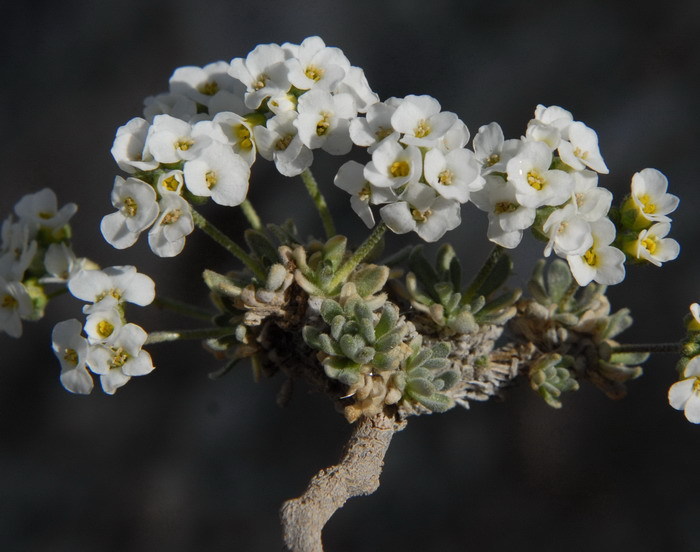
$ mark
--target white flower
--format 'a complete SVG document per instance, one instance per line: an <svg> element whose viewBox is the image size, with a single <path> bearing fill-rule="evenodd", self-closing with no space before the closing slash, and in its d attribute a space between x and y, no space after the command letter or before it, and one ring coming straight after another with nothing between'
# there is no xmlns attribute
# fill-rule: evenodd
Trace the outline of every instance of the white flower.
<svg viewBox="0 0 700 552"><path fill-rule="evenodd" d="M383 140L388 139L396 141L399 137L399 133L391 125L391 117L396 109L396 106L387 102L380 102L374 104L368 109L365 117L357 117L350 122L349 129L349 133L352 140L358 146L369 147L368 151L371 155L373 152Z"/></svg>
<svg viewBox="0 0 700 552"><path fill-rule="evenodd" d="M40 283L65 283L82 269L96 268L87 258L77 258L71 247L62 242L50 244L46 251L44 258L44 263L45 269L48 275L39 279Z"/></svg>
<svg viewBox="0 0 700 552"><path fill-rule="evenodd" d="M573 121L573 117L570 112L558 106L554 106L546 107L542 105L538 105L535 111L535 118L529 121L526 132L527 140L541 142L547 145L551 151L558 148L562 140L568 139L568 130L569 126Z"/></svg>
<svg viewBox="0 0 700 552"><path fill-rule="evenodd" d="M0 332L3 331L12 337L19 338L22 334L22 328L21 319L29 317L33 311L33 307L31 299L26 289L22 283L18 281L7 281L0 275Z"/></svg>
<svg viewBox="0 0 700 552"><path fill-rule="evenodd" d="M576 205L578 214L584 219L590 222L596 221L608 214L612 200L612 193L608 190L597 186L598 178L597 174L592 171L584 170L571 173L573 181L572 202Z"/></svg>
<svg viewBox="0 0 700 552"><path fill-rule="evenodd" d="M424 176L427 183L431 186L443 197L464 203L468 201L470 192L476 191L483 188L485 182L480 173L480 167L472 151L465 149L455 149L443 154L439 149L431 149L425 154L424 165Z"/></svg>
<svg viewBox="0 0 700 552"><path fill-rule="evenodd" d="M552 106L546 107L540 104L535 108L535 119L547 125L550 125L556 128L562 133L562 137L566 139L568 138L567 130L569 126L573 121L573 117L571 113L565 109L558 106Z"/></svg>
<svg viewBox="0 0 700 552"><path fill-rule="evenodd" d="M435 147L440 139L450 129L457 119L456 114L449 112L441 112L441 106L437 100L427 95L409 95L399 104L391 119L392 127L405 135L401 140L404 144L426 147Z"/></svg>
<svg viewBox="0 0 700 552"><path fill-rule="evenodd" d="M477 133L474 137L473 144L475 156L482 165L482 174L486 175L492 172L505 172L507 163L517 154L522 146L522 141L515 139L505 141L502 129L497 123L493 122L479 128Z"/></svg>
<svg viewBox="0 0 700 552"><path fill-rule="evenodd" d="M93 388L93 380L86 367L89 345L87 341L81 334L81 323L74 318L57 323L52 332L52 348L61 365L61 371L60 380L65 389L73 393L82 394L89 394Z"/></svg>
<svg viewBox="0 0 700 552"><path fill-rule="evenodd" d="M370 107L379 101L379 97L370 87L363 70L352 65L346 72L345 78L340 82L335 91L337 93L349 93L353 97L358 112L362 113L366 113Z"/></svg>
<svg viewBox="0 0 700 552"><path fill-rule="evenodd" d="M366 166L364 170L365 178L377 187L385 187L398 188L412 182L416 182L420 179L422 172L422 160L420 150L415 146L402 147L398 142L387 139L382 142L372 154L372 160Z"/></svg>
<svg viewBox="0 0 700 552"><path fill-rule="evenodd" d="M690 305L690 309L691 315L692 315L695 322L699 325L700 325L700 304L696 303L694 303Z"/></svg>
<svg viewBox="0 0 700 552"><path fill-rule="evenodd" d="M183 169L185 178L185 184L191 193L199 196L211 197L214 202L226 206L238 206L245 200L248 189L250 174L250 168L243 158L232 151L230 147L214 142L195 159L186 162Z"/></svg>
<svg viewBox="0 0 700 552"><path fill-rule="evenodd" d="M689 361L684 370L682 379L671 386L668 393L669 402L672 407L677 410L683 410L686 417L691 423L700 423L700 355L694 357Z"/></svg>
<svg viewBox="0 0 700 552"><path fill-rule="evenodd" d="M484 188L471 194L470 198L478 208L488 213L489 226L487 232L488 239L501 246L510 249L517 247L522 238L523 230L531 226L535 220L536 209L521 205L516 198L516 189L512 182L505 181L497 175L486 175Z"/></svg>
<svg viewBox="0 0 700 552"><path fill-rule="evenodd" d="M470 136L469 130L464 122L459 119L458 118L440 139L439 139L436 148L445 153L457 149L461 149L465 147L469 140Z"/></svg>
<svg viewBox="0 0 700 552"><path fill-rule="evenodd" d="M368 182L364 176L364 165L354 161L349 161L341 166L334 180L335 185L351 194L351 207L362 220L368 228L373 228L375 221L370 205L374 205L393 202L397 201L397 196L391 188L380 188L375 186Z"/></svg>
<svg viewBox="0 0 700 552"><path fill-rule="evenodd" d="M577 170L582 170L587 167L601 174L608 174L609 171L600 153L598 143L598 138L596 132L588 127L582 122L577 121L572 123L568 126L568 141L562 141L558 146L558 151L561 158L567 165Z"/></svg>
<svg viewBox="0 0 700 552"><path fill-rule="evenodd" d="M433 189L426 185L415 182L409 185L400 197L400 201L386 205L380 209L381 218L394 233L401 234L414 231L426 242L434 242L438 240L449 230L456 228L461 223L460 203L447 199L436 194Z"/></svg>
<svg viewBox="0 0 700 552"><path fill-rule="evenodd" d="M59 209L55 193L50 188L44 188L38 192L26 195L20 199L13 209L20 219L34 229L45 228L55 231L60 229L67 224L70 218L74 215L77 210L77 205L73 203L68 203Z"/></svg>
<svg viewBox="0 0 700 552"><path fill-rule="evenodd" d="M176 118L188 121L197 115L197 103L191 99L179 94L167 93L163 93L156 96L147 97L144 101L144 117L149 123L153 121L156 116L166 114Z"/></svg>
<svg viewBox="0 0 700 552"><path fill-rule="evenodd" d="M156 116L149 130L146 145L157 162L169 164L177 163L183 160L190 160L198 157L211 141L210 136L202 135L195 137L193 133L193 127L187 122L165 114Z"/></svg>
<svg viewBox="0 0 700 552"><path fill-rule="evenodd" d="M136 117L132 119L122 126L118 128L111 152L120 169L128 173L134 173L138 171L149 171L158 167L158 163L145 148L146 139L150 125L145 119Z"/></svg>
<svg viewBox="0 0 700 552"><path fill-rule="evenodd" d="M108 243L118 249L128 248L135 243L141 232L153 224L158 215L158 206L156 200L156 193L152 187L145 182L130 176L126 181L118 175L115 179L111 197L112 205L119 211L104 216L101 222L100 227L103 236Z"/></svg>
<svg viewBox="0 0 700 552"><path fill-rule="evenodd" d="M263 44L257 46L245 59L239 58L232 59L229 74L243 83L247 89L245 96L245 105L251 109L257 109L265 98L286 93L291 88L287 75L288 71L284 63L291 56L290 52L275 44Z"/></svg>
<svg viewBox="0 0 700 552"><path fill-rule="evenodd" d="M0 249L0 276L8 280L22 281L25 272L31 264L38 249L38 243L34 238L37 230L30 223L23 221L13 222L11 215L2 224L2 245Z"/></svg>
<svg viewBox="0 0 700 552"><path fill-rule="evenodd" d="M579 286L586 286L592 281L605 285L614 285L623 281L625 276L625 270L624 266L625 256L623 252L617 248L610 245L615 239L616 235L615 225L608 218L604 218L590 223L591 233L593 240L591 247L582 255L571 255L566 257L572 273Z"/></svg>
<svg viewBox="0 0 700 552"><path fill-rule="evenodd" d="M350 63L341 50L334 47L327 47L322 39L316 35L305 39L299 46L295 56L285 62L288 72L288 77L291 84L300 90L319 89L330 91L334 91L350 69Z"/></svg>
<svg viewBox="0 0 700 552"><path fill-rule="evenodd" d="M115 298L119 302L125 301L142 306L150 304L155 297L155 285L152 279L144 274L138 272L134 266L114 266L99 270L80 270L68 283L69 292L75 297L87 302L98 303L108 296Z"/></svg>
<svg viewBox="0 0 700 552"><path fill-rule="evenodd" d="M313 163L313 152L303 144L294 123L298 115L295 111L278 114L267 121L266 127L258 126L254 128L255 142L262 157L270 161L274 161L277 169L282 175L290 177L299 175Z"/></svg>
<svg viewBox="0 0 700 552"><path fill-rule="evenodd" d="M332 95L324 90L314 89L300 96L298 104L298 117L295 121L302 143L311 149L321 148L334 155L344 155L352 149L352 143L349 133L349 120L358 114L352 96L348 94L338 94Z"/></svg>
<svg viewBox="0 0 700 552"><path fill-rule="evenodd" d="M119 303L113 296L108 296L94 305L88 307L89 311L84 328L89 344L95 344L99 343L108 344L114 342L124 324L123 318L123 314L118 307Z"/></svg>
<svg viewBox="0 0 700 552"><path fill-rule="evenodd" d="M549 256L553 248L562 257L569 255L581 255L591 247L593 243L590 224L578 214L576 206L570 203L552 212L543 225L543 232L550 238L544 252L545 256Z"/></svg>
<svg viewBox="0 0 700 552"><path fill-rule="evenodd" d="M667 262L676 258L680 251L680 246L674 239L664 237L669 233L671 225L668 223L656 223L647 229L641 230L636 240L626 247L626 251L631 254L634 258L648 261L657 266L661 266L663 262Z"/></svg>
<svg viewBox="0 0 700 552"><path fill-rule="evenodd" d="M631 186L631 198L644 221L655 222L667 222L671 220L667 215L674 211L679 203L679 198L666 192L668 185L667 178L658 170L651 168L647 168L633 175Z"/></svg>
<svg viewBox="0 0 700 552"><path fill-rule="evenodd" d="M202 105L209 106L211 99L219 92L225 90L233 92L237 82L228 73L230 66L227 62L220 61L209 64L203 67L189 66L181 67L175 70L169 81L170 92L183 95Z"/></svg>
<svg viewBox="0 0 700 552"><path fill-rule="evenodd" d="M241 156L251 166L255 160L256 154L256 147L253 135L253 126L243 117L235 113L229 112L224 112L216 114L212 121L219 125L226 137L228 144L232 147L234 152Z"/></svg>
<svg viewBox="0 0 700 552"><path fill-rule="evenodd" d="M90 348L87 361L92 372L99 374L104 393L113 394L120 387L127 383L132 376L141 376L149 373L154 369L150 355L141 349L147 338L147 334L140 326L130 323L123 326L114 342L109 345L96 345Z"/></svg>
<svg viewBox="0 0 700 552"><path fill-rule="evenodd" d="M194 230L194 224L189 205L180 195L174 192L164 193L159 203L160 216L151 228L148 235L149 245L154 253L161 257L172 257L178 255L184 248L186 236Z"/></svg>
<svg viewBox="0 0 700 552"><path fill-rule="evenodd" d="M570 198L573 185L570 175L560 170L549 170L552 158L552 154L546 145L540 142L530 142L525 144L521 152L507 163L508 180L512 181L515 185L518 202L529 207L535 208L546 205L555 206L562 204Z"/></svg>
<svg viewBox="0 0 700 552"><path fill-rule="evenodd" d="M172 192L180 194L184 185L184 175L182 171L178 170L164 172L160 174L156 183L156 187L158 194L162 196Z"/></svg>

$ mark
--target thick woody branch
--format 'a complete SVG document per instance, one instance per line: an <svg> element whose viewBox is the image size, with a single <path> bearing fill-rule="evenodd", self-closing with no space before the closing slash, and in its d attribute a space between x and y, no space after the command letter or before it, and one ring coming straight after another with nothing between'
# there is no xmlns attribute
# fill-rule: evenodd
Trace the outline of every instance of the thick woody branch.
<svg viewBox="0 0 700 552"><path fill-rule="evenodd" d="M281 508L281 519L286 550L290 552L323 552L321 535L323 528L332 515L352 497L372 494L377 490L386 452L395 432L403 428L405 424L384 413L368 418L363 416L355 425L342 457L338 464L322 470L312 478L307 489L300 497L286 501Z"/></svg>

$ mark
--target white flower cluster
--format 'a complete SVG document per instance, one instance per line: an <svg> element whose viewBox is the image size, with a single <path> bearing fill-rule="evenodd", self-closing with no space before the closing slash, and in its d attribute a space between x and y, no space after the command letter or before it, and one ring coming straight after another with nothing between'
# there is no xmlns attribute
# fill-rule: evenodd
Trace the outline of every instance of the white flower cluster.
<svg viewBox="0 0 700 552"><path fill-rule="evenodd" d="M47 298L44 293L44 284L63 283L88 263L87 259L77 259L67 241L70 232L67 226L78 207L71 202L59 208L55 193L47 188L36 193L23 196L13 208L17 221L11 214L3 221L0 237L0 331L18 339L22 333L22 320L34 320L41 318Z"/></svg>
<svg viewBox="0 0 700 552"><path fill-rule="evenodd" d="M182 250L186 237L194 227L186 197L210 198L222 206L238 206L246 199L251 167L258 154L275 164L284 176L297 176L311 165L315 148L334 154L347 154L352 146L349 130L352 119L379 100L369 87L362 70L352 66L340 49L326 46L320 37L309 37L300 44L266 44L257 46L247 57L213 63L203 67L181 67L170 77L170 92L146 99L143 118L134 118L118 130L111 152L120 168L131 175L127 180L117 176L111 200L117 211L103 218L101 228L105 239L116 248L128 248L149 228L149 244L157 255L168 257L176 255Z"/></svg>
<svg viewBox="0 0 700 552"><path fill-rule="evenodd" d="M115 266L100 270L81 270L68 281L68 288L72 295L91 304L84 306L83 311L87 316L83 325L76 318L60 322L54 328L52 335L53 350L61 365L61 382L66 389L74 393L87 394L93 390L93 380L90 372L99 375L104 393L112 394L132 377L148 374L154 369L150 355L142 349L148 334L138 325L126 322L124 311L125 302L144 306L151 303L155 296L154 282L147 276L137 272L134 266Z"/></svg>
<svg viewBox="0 0 700 552"><path fill-rule="evenodd" d="M683 410L688 421L696 424L700 423L700 355L695 355L686 363L681 372L681 376L680 380L672 385L669 390L668 395L670 405L677 410ZM690 307L692 318L690 325L690 329L696 334L700 329L700 305L694 302Z"/></svg>
<svg viewBox="0 0 700 552"><path fill-rule="evenodd" d="M482 189L486 180L480 175L480 166L473 152L465 147L470 137L467 127L454 113L442 111L439 102L430 96L410 95L402 99L394 98L370 106L365 117L358 117L351 121L349 128L350 137L356 145L367 147L372 159L365 165L351 160L341 167L335 179L335 185L351 194L351 206L369 228L374 225L374 216L370 205L381 205L380 216L390 230L400 234L415 231L424 241L433 242L441 238L446 231L456 228L461 222L460 205L468 201L472 193Z"/></svg>

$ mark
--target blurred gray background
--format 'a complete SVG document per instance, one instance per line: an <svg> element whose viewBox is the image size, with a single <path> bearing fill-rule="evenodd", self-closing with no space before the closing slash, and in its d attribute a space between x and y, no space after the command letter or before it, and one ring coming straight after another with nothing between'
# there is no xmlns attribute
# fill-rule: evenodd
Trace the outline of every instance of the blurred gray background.
<svg viewBox="0 0 700 552"><path fill-rule="evenodd" d="M142 98L165 90L174 68L245 56L258 42L299 42L313 33L342 48L353 64L364 68L370 83L382 98L425 93L438 97L444 109L457 112L472 130L496 119L510 138L520 136L537 103L562 105L598 132L602 153L612 173L600 181L621 198L633 173L648 166L663 170L681 201L671 234L683 245L680 259L662 268L629 269L627 281L610 292L614 307L631 306L637 324L623 336L629 342L676 340L683 332L681 320L691 302L700 300L698 254L698 80L700 4L693 0L647 3L604 1L549 2L417 0L331 2L102 0L98 2L3 2L0 68L0 141L3 151L0 216L5 217L20 196L49 185L62 201L79 203L74 249L104 265L134 264L155 278L159 291L205 305L206 292L198 277L203 267L227 271L230 260L201 236L192 235L182 256L165 261L150 254L144 241L120 253L101 241L99 219L110 210L109 195L116 169L109 152L116 128L141 112ZM325 399L299 389L286 410L274 405L281 378L254 383L247 366L214 383L205 376L220 365L194 343L150 347L158 370L133 381L110 398L97 389L90 397L71 396L59 385L59 365L50 352L49 334L55 322L79 315L80 303L65 297L52 303L43 322L27 324L21 342L0 335L0 551L280 550L277 510L282 501L303 491L311 474L336 461L350 428ZM700 431L667 405L666 391L675 378L673 357L656 356L647 363L645 376L629 385L629 398L613 403L589 385L565 398L562 411L551 409L524 385L511 389L504 400L412 420L390 447L380 490L371 497L351 500L328 524L325 536L328 551L420 550L433 551L490 550L696 550L700 535ZM322 231L298 180L280 178L263 161L255 165L250 197L267 222L298 215L303 234ZM466 205L463 226L446 236L463 254L465 269L473 273L487 252L484 215ZM147 308L129 315L150 330L182 327L188 322ZM529 240L515 252L518 269L513 285L523 282L542 246ZM213 206L206 212L233 236L243 228L240 213ZM319 154L316 173L325 186L343 160ZM355 216L341 216L339 229L360 240L365 229ZM334 213L348 212L347 197L328 190Z"/></svg>

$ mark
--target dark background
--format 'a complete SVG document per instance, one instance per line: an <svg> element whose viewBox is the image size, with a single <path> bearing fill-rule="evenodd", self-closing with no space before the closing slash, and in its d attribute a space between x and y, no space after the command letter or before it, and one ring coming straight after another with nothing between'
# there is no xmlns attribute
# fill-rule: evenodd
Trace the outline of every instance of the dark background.
<svg viewBox="0 0 700 552"><path fill-rule="evenodd" d="M142 98L163 91L174 68L245 56L258 42L299 42L313 33L342 48L353 64L363 67L374 90L384 97L426 93L438 97L444 109L457 112L473 132L488 121L500 121L508 137L520 136L537 103L561 105L598 132L602 153L612 173L600 181L621 198L633 173L648 166L662 170L681 199L671 234L683 245L680 259L662 268L629 269L627 281L609 292L614 307L631 306L637 324L623 336L627 342L673 341L683 334L681 319L698 296L697 216L698 78L700 3L691 0L649 3L599 1L553 2L410 0L335 2L309 1L211 2L106 0L98 2L3 2L0 67L0 147L3 153L0 214L4 218L22 195L50 185L62 201L79 203L74 249L104 265L133 264L154 277L161 292L204 304L207 295L198 277L202 268L229 269L229 259L198 234L190 237L184 254L166 261L150 254L143 238L135 248L118 253L101 240L98 220L111 210L109 195L116 169L109 152L116 128L141 112ZM0 335L0 549L11 551L279 550L278 505L303 491L311 474L336 460L350 429L324 398L298 391L291 406L280 410L274 402L281 378L254 384L247 366L214 383L205 376L219 365L194 343L150 347L158 370L133 381L111 398L97 389L90 397L71 396L59 385L59 365L50 352L49 334L56 321L79 316L80 303L65 297L51 304L44 321L27 325L21 342ZM614 403L589 386L564 398L564 409L555 412L524 385L508 391L505 402L491 402L411 421L390 447L380 490L371 497L353 500L328 524L324 540L331 551L416 550L441 551L476 550L697 550L700 534L699 430L667 405L666 391L675 378L673 357L656 356L647 363L645 377L630 384L628 399ZM254 168L250 197L267 222L298 216L303 233L321 232L299 180L281 178L262 160ZM487 253L484 215L467 205L462 226L446 236L462 253L466 269L473 272ZM147 308L129 315L150 330L178 328L186 321ZM527 240L516 252L516 285L526 278L542 246ZM241 213L212 206L206 212L233 236L242 229ZM343 160L318 154L314 172L326 185ZM354 215L340 217L339 229L360 240L365 229ZM334 213L349 213L346 195L328 191Z"/></svg>

